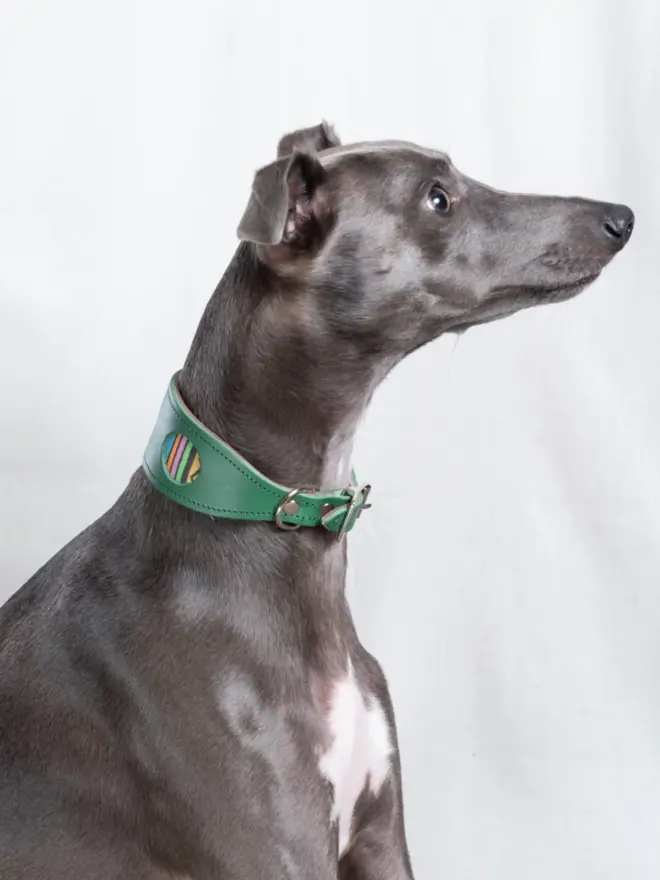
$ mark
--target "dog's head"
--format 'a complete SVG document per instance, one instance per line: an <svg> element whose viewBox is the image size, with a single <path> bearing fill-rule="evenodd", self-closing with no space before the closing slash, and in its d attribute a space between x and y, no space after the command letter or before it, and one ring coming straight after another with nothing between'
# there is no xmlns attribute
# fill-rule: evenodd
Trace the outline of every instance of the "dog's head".
<svg viewBox="0 0 660 880"><path fill-rule="evenodd" d="M327 330L397 359L445 331L457 331L505 316L527 307L569 299L589 285L632 235L633 212L625 206L573 198L513 194L494 190L461 174L444 154L402 142L379 142L341 146L333 130L324 124L288 134L280 141L277 160L257 172L249 203L238 229L239 237L254 244L259 258L281 279L283 290L305 290Z"/></svg>

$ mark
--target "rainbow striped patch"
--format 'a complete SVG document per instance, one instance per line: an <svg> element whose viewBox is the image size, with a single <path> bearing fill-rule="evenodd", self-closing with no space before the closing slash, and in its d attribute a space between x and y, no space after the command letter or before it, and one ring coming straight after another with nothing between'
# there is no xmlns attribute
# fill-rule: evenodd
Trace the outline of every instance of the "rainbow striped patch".
<svg viewBox="0 0 660 880"><path fill-rule="evenodd" d="M172 434L166 440L163 447L163 466L170 478L175 482L181 484L189 484L198 478L201 468L199 452L190 440L182 434Z"/></svg>

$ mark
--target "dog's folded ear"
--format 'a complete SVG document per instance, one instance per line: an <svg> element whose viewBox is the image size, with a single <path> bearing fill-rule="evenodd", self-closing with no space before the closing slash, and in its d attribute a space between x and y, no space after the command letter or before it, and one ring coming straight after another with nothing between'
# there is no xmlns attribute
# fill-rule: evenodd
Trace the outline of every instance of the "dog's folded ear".
<svg viewBox="0 0 660 880"><path fill-rule="evenodd" d="M277 245L283 243L299 248L306 248L321 234L323 222L328 213L328 203L322 192L326 173L315 155L295 149L293 155L283 157L257 171L253 183L251 196L237 231L239 239L263 245Z"/></svg>
<svg viewBox="0 0 660 880"><path fill-rule="evenodd" d="M333 128L328 122L324 121L320 124L313 127L296 130L283 136L278 143L277 156L281 157L290 155L296 150L311 152L317 152L340 145L340 140Z"/></svg>

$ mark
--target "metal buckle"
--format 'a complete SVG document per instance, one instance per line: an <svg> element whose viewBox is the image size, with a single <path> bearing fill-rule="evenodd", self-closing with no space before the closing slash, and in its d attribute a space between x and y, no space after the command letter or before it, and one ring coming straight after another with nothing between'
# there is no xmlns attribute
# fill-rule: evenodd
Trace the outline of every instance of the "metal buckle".
<svg viewBox="0 0 660 880"><path fill-rule="evenodd" d="M351 497L350 501L332 508L324 514L321 520L321 524L330 531L326 521L329 516L342 508L346 508L346 513L341 527L337 535L337 540L340 541L345 535L360 497L362 498L358 515L358 519L364 510L368 509L372 506L366 503L371 490L371 484L365 484L361 486L348 486L345 490Z"/></svg>
<svg viewBox="0 0 660 880"><path fill-rule="evenodd" d="M281 529L287 531L293 531L300 528L300 524L292 523L285 523L282 519L282 514L295 515L299 509L298 503L294 500L297 495L302 492L307 492L312 493L317 490L300 487L291 490L280 503L277 508L275 514L275 523Z"/></svg>

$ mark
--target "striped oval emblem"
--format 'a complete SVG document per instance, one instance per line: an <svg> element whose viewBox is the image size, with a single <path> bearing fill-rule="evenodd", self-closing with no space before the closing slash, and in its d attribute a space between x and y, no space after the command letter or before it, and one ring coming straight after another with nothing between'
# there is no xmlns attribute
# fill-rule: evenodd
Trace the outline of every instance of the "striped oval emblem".
<svg viewBox="0 0 660 880"><path fill-rule="evenodd" d="M189 484L198 478L201 468L199 452L190 440L182 434L171 434L165 441L163 448L163 466L169 477L175 482L181 484Z"/></svg>

